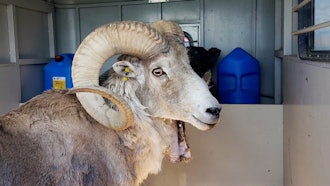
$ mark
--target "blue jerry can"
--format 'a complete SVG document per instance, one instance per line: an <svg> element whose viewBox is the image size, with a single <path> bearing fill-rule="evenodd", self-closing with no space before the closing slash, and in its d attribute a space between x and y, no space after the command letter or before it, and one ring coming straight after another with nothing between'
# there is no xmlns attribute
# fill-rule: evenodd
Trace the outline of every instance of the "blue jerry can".
<svg viewBox="0 0 330 186"><path fill-rule="evenodd" d="M74 55L75 54L73 54L69 53L65 54L58 55L46 65L45 66L43 70L44 72L44 88L45 90L54 89L66 89L71 88L73 87L71 74L72 62Z"/></svg>
<svg viewBox="0 0 330 186"><path fill-rule="evenodd" d="M259 100L260 92L259 84L260 80L260 71L259 62L252 56L241 48L236 48L221 60L218 65L217 72L217 80L218 98L221 103L234 104L257 104L261 102Z"/></svg>

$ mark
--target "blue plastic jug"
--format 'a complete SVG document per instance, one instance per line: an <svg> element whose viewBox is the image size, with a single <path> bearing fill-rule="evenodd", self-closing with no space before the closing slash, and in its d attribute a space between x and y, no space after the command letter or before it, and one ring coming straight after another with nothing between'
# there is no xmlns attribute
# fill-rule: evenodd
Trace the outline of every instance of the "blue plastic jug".
<svg viewBox="0 0 330 186"><path fill-rule="evenodd" d="M259 84L260 80L260 71L259 62L252 56L241 48L236 48L221 60L218 65L217 72L217 80L218 98L221 103L234 104L257 104L261 102L259 100L260 92Z"/></svg>
<svg viewBox="0 0 330 186"><path fill-rule="evenodd" d="M44 72L44 88L45 90L54 89L65 89L72 88L73 86L71 74L72 62L74 55L75 54L68 53L66 54L56 55L54 59L52 60L46 65L45 66L43 70Z"/></svg>

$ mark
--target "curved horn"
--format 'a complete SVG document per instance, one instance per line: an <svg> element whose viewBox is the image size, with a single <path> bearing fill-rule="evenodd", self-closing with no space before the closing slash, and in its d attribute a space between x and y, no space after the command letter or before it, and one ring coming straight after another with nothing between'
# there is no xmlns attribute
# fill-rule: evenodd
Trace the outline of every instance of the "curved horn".
<svg viewBox="0 0 330 186"><path fill-rule="evenodd" d="M67 93L68 94L76 94L79 92L86 92L94 94L97 94L107 99L112 101L117 107L119 111L118 114L122 114L123 116L111 118L111 120L112 126L119 127L113 129L118 130L122 130L128 127L125 126L130 126L133 122L133 118L134 116L128 104L126 104L124 100L120 97L118 97L109 89L99 86L98 87L94 87L74 88L70 89ZM106 105L103 105L104 109L107 113L115 112L117 112L112 109ZM126 121L122 121L121 117L122 118ZM122 125L123 122L127 125Z"/></svg>
<svg viewBox="0 0 330 186"><path fill-rule="evenodd" d="M128 54L143 59L155 56L160 53L167 52L169 48L168 42L158 31L143 23L125 21L127 22L117 22L105 25L97 29L86 37L80 45L75 54L72 67L72 78L74 87L95 87L99 86L99 76L100 70L107 59L117 54ZM76 93L76 95L85 110L96 120L104 126L113 128L119 130L125 129L129 127L128 118L125 118L127 114L123 114L112 109L109 109L103 98L100 95L82 92ZM119 118L117 123L112 123L112 118Z"/></svg>
<svg viewBox="0 0 330 186"><path fill-rule="evenodd" d="M149 25L154 28L160 32L168 36L174 37L175 41L181 43L183 42L184 37L184 33L181 28L178 24L172 21L160 20L155 22L154 22Z"/></svg>

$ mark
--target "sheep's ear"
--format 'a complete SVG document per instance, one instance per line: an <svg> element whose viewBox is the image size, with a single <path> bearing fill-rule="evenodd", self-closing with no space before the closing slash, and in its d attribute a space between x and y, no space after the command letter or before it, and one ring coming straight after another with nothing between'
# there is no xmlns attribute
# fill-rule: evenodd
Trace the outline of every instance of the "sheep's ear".
<svg viewBox="0 0 330 186"><path fill-rule="evenodd" d="M127 61L119 61L114 64L113 63L113 68L116 73L124 77L125 78L134 78L138 76L139 72L138 68L131 63Z"/></svg>
<svg viewBox="0 0 330 186"><path fill-rule="evenodd" d="M203 79L204 79L208 86L210 86L211 81L212 77L212 75L211 70L207 70L209 71L205 72L204 76L203 74Z"/></svg>

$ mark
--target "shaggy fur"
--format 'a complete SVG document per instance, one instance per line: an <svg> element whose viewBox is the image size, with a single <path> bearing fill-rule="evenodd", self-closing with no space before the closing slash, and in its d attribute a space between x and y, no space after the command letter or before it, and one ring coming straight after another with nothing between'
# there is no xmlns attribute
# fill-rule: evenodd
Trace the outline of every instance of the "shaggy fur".
<svg viewBox="0 0 330 186"><path fill-rule="evenodd" d="M138 185L150 173L157 173L160 169L166 148L170 142L162 139L168 139L173 125L166 125L162 124L157 128L152 127L153 123L147 122L137 124L125 131L114 131L99 124L85 112L74 95L65 94L65 91L49 91L34 98L22 106L0 117L0 185Z"/></svg>

